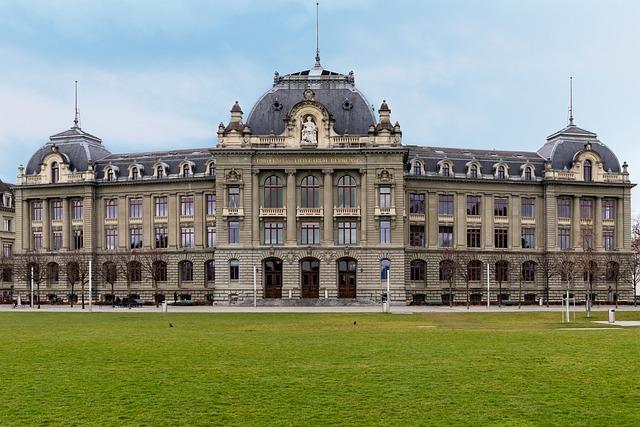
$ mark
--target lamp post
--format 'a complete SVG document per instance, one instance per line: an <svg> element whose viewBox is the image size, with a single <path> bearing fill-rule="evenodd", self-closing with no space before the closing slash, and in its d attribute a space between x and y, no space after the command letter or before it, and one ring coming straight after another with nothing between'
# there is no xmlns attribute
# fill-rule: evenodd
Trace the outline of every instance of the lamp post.
<svg viewBox="0 0 640 427"><path fill-rule="evenodd" d="M487 286L487 307L489 310L490 306L490 269L489 264L488 262L486 266L487 268L486 280Z"/></svg>
<svg viewBox="0 0 640 427"><path fill-rule="evenodd" d="M30 281L30 308L33 308L34 288L34 268L32 264L31 268Z"/></svg>
<svg viewBox="0 0 640 427"><path fill-rule="evenodd" d="M253 267L253 306L257 308L257 269L255 265Z"/></svg>

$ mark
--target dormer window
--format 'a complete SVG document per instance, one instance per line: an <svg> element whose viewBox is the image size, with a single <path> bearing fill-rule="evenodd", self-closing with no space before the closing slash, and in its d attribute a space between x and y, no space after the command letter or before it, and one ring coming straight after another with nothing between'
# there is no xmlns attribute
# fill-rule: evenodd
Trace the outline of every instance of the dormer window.
<svg viewBox="0 0 640 427"><path fill-rule="evenodd" d="M584 181L587 182L591 182L592 180L592 165L591 161L587 159L587 160L584 161L583 167Z"/></svg>
<svg viewBox="0 0 640 427"><path fill-rule="evenodd" d="M527 167L525 168L524 179L528 181L532 180L532 171L531 167Z"/></svg>
<svg viewBox="0 0 640 427"><path fill-rule="evenodd" d="M448 163L444 163L442 166L442 175L445 176L450 176L450 167Z"/></svg>
<svg viewBox="0 0 640 427"><path fill-rule="evenodd" d="M478 169L477 165L473 164L470 168L470 177L473 178L477 178L478 176Z"/></svg>
<svg viewBox="0 0 640 427"><path fill-rule="evenodd" d="M499 166L497 171L497 175L498 179L505 179L505 167L503 166Z"/></svg>
<svg viewBox="0 0 640 427"><path fill-rule="evenodd" d="M215 163L211 162L208 166L208 175L211 176L215 176Z"/></svg>
<svg viewBox="0 0 640 427"><path fill-rule="evenodd" d="M157 178L164 178L164 171L165 173L163 166L158 166L156 170L156 174Z"/></svg>
<svg viewBox="0 0 640 427"><path fill-rule="evenodd" d="M59 164L57 162L53 162L51 168L51 182L54 183L58 183L60 178Z"/></svg>
<svg viewBox="0 0 640 427"><path fill-rule="evenodd" d="M139 171L137 167L133 167L131 173L131 178L132 180L136 180L139 179Z"/></svg>
<svg viewBox="0 0 640 427"><path fill-rule="evenodd" d="M414 160L412 166L412 175L418 176L422 175L422 164L420 161L416 160Z"/></svg>
<svg viewBox="0 0 640 427"><path fill-rule="evenodd" d="M188 164L184 164L182 168L182 173L184 177L187 177L191 175L191 166Z"/></svg>
<svg viewBox="0 0 640 427"><path fill-rule="evenodd" d="M115 175L113 169L108 169L107 174L107 181L114 181Z"/></svg>

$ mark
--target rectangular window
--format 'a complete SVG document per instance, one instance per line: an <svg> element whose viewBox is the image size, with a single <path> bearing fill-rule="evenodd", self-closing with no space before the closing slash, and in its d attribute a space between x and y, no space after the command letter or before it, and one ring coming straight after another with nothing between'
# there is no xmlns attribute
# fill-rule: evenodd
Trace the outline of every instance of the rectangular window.
<svg viewBox="0 0 640 427"><path fill-rule="evenodd" d="M467 215L473 216L477 216L481 215L481 197L479 196L467 196Z"/></svg>
<svg viewBox="0 0 640 427"><path fill-rule="evenodd" d="M508 198L498 197L494 199L494 216L499 217L504 217L508 216Z"/></svg>
<svg viewBox="0 0 640 427"><path fill-rule="evenodd" d="M439 247L453 247L453 226L439 226L438 237L438 243Z"/></svg>
<svg viewBox="0 0 640 427"><path fill-rule="evenodd" d="M117 229L115 228L107 228L106 230L105 228L106 244L106 249L109 250L115 250L117 249L118 241L118 236Z"/></svg>
<svg viewBox="0 0 640 427"><path fill-rule="evenodd" d="M613 220L615 217L615 200L613 199L603 199L602 204L603 211L602 214L604 220Z"/></svg>
<svg viewBox="0 0 640 427"><path fill-rule="evenodd" d="M535 248L535 228L528 227L526 228L522 228L521 233L521 242L522 248L531 249Z"/></svg>
<svg viewBox="0 0 640 427"><path fill-rule="evenodd" d="M9 218L4 218L3 221L3 230L6 231L12 231L12 220Z"/></svg>
<svg viewBox="0 0 640 427"><path fill-rule="evenodd" d="M181 247L184 248L192 248L194 245L194 231L193 227L181 227L180 231L181 241Z"/></svg>
<svg viewBox="0 0 640 427"><path fill-rule="evenodd" d="M566 197L562 197L557 199L557 214L558 218L571 218L571 200Z"/></svg>
<svg viewBox="0 0 640 427"><path fill-rule="evenodd" d="M284 223L280 222L264 222L264 245L280 245L284 243Z"/></svg>
<svg viewBox="0 0 640 427"><path fill-rule="evenodd" d="M581 230L582 240L582 244L583 250L593 249L593 232L591 228L584 228Z"/></svg>
<svg viewBox="0 0 640 427"><path fill-rule="evenodd" d="M418 193L409 193L409 212L417 214L425 214L425 195Z"/></svg>
<svg viewBox="0 0 640 427"><path fill-rule="evenodd" d="M391 187L382 186L380 187L379 188L379 207L382 208L390 208L391 206Z"/></svg>
<svg viewBox="0 0 640 427"><path fill-rule="evenodd" d="M229 265L229 279L232 280L239 280L239 265L238 261L234 260L232 260Z"/></svg>
<svg viewBox="0 0 640 427"><path fill-rule="evenodd" d="M168 197L166 196L158 196L160 197L155 197L154 204L154 209L155 217L168 217Z"/></svg>
<svg viewBox="0 0 640 427"><path fill-rule="evenodd" d="M209 215L215 215L216 213L216 195L214 194L207 194L206 197L206 214Z"/></svg>
<svg viewBox="0 0 640 427"><path fill-rule="evenodd" d="M105 202L105 213L106 219L116 219L117 217L117 200L115 199L107 199Z"/></svg>
<svg viewBox="0 0 640 427"><path fill-rule="evenodd" d="M611 229L604 229L603 232L603 245L605 250L609 251L614 250L614 231Z"/></svg>
<svg viewBox="0 0 640 427"><path fill-rule="evenodd" d="M571 243L570 230L571 229L564 227L558 229L558 244L559 248L563 250L567 250L571 248Z"/></svg>
<svg viewBox="0 0 640 427"><path fill-rule="evenodd" d="M495 248L507 248L508 246L508 229L506 228L498 228L494 230L494 244Z"/></svg>
<svg viewBox="0 0 640 427"><path fill-rule="evenodd" d="M51 219L54 220L62 220L62 201L60 200L55 200L51 202L52 215Z"/></svg>
<svg viewBox="0 0 640 427"><path fill-rule="evenodd" d="M130 248L134 249L135 248L141 248L143 243L143 231L142 227L137 226L135 227L131 227L130 230Z"/></svg>
<svg viewBox="0 0 640 427"><path fill-rule="evenodd" d="M357 222L338 222L338 245L350 245L357 244Z"/></svg>
<svg viewBox="0 0 640 427"><path fill-rule="evenodd" d="M54 230L52 233L52 250L57 251L61 249L63 240L63 235L62 231L58 230Z"/></svg>
<svg viewBox="0 0 640 427"><path fill-rule="evenodd" d="M240 191L239 187L229 187L228 190L228 208L239 208L240 206Z"/></svg>
<svg viewBox="0 0 640 427"><path fill-rule="evenodd" d="M142 218L143 214L143 200L140 198L134 198L129 200L129 217L132 218Z"/></svg>
<svg viewBox="0 0 640 427"><path fill-rule="evenodd" d="M33 242L33 249L37 251L42 249L42 232L40 231L34 231L33 234L32 238Z"/></svg>
<svg viewBox="0 0 640 427"><path fill-rule="evenodd" d="M381 220L380 223L380 243L385 244L391 243L391 221L387 220Z"/></svg>
<svg viewBox="0 0 640 427"><path fill-rule="evenodd" d="M592 219L593 217L593 199L585 198L581 198L580 201L580 218L583 219Z"/></svg>
<svg viewBox="0 0 640 427"><path fill-rule="evenodd" d="M481 229L479 228L467 228L467 247L472 248L480 248L481 246Z"/></svg>
<svg viewBox="0 0 640 427"><path fill-rule="evenodd" d="M12 244L8 243L3 243L2 252L3 257L7 258L12 256Z"/></svg>
<svg viewBox="0 0 640 427"><path fill-rule="evenodd" d="M305 222L301 224L301 236L300 240L301 244L305 245L320 244L320 224L316 222Z"/></svg>
<svg viewBox="0 0 640 427"><path fill-rule="evenodd" d="M207 229L207 247L215 247L217 242L216 226L208 226Z"/></svg>
<svg viewBox="0 0 640 427"><path fill-rule="evenodd" d="M420 247L424 247L425 237L425 225L410 225L409 238L411 246Z"/></svg>
<svg viewBox="0 0 640 427"><path fill-rule="evenodd" d="M155 247L156 248L161 249L169 247L168 246L168 231L167 227L157 227L154 229Z"/></svg>
<svg viewBox="0 0 640 427"><path fill-rule="evenodd" d="M181 196L180 199L180 215L183 216L193 216L194 212L194 197L192 196Z"/></svg>
<svg viewBox="0 0 640 427"><path fill-rule="evenodd" d="M42 219L42 202L40 201L34 201L31 203L32 211L32 220L37 221L41 221Z"/></svg>
<svg viewBox="0 0 640 427"><path fill-rule="evenodd" d="M228 225L229 239L229 243L231 244L235 244L240 243L240 225L239 221L229 221Z"/></svg>
<svg viewBox="0 0 640 427"><path fill-rule="evenodd" d="M78 250L83 248L83 229L74 229L73 232L73 249Z"/></svg>
<svg viewBox="0 0 640 427"><path fill-rule="evenodd" d="M439 215L453 215L454 207L454 195L439 195L438 212Z"/></svg>
<svg viewBox="0 0 640 427"><path fill-rule="evenodd" d="M522 198L521 203L522 201L521 207L522 211L521 213L523 218L534 218L535 212L535 198Z"/></svg>
<svg viewBox="0 0 640 427"><path fill-rule="evenodd" d="M83 218L83 201L81 200L73 200L72 203L72 219L75 220L79 220Z"/></svg>

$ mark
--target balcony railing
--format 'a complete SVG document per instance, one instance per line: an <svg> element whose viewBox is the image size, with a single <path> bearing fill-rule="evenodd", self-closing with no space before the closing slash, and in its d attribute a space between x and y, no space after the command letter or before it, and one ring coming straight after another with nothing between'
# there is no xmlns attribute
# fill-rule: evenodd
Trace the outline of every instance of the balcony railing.
<svg viewBox="0 0 640 427"><path fill-rule="evenodd" d="M353 217L360 216L360 209L359 207L355 208L344 208L334 207L334 217Z"/></svg>
<svg viewBox="0 0 640 427"><path fill-rule="evenodd" d="M605 226L610 227L615 226L615 220L613 219L603 219L602 221L602 225Z"/></svg>
<svg viewBox="0 0 640 427"><path fill-rule="evenodd" d="M409 213L409 220L415 222L424 222L426 218L424 213Z"/></svg>
<svg viewBox="0 0 640 427"><path fill-rule="evenodd" d="M454 221L454 217L453 214L439 214L438 217L438 221L441 222L452 222Z"/></svg>
<svg viewBox="0 0 640 427"><path fill-rule="evenodd" d="M593 219L591 218L581 218L580 221L580 225L592 225L593 223Z"/></svg>
<svg viewBox="0 0 640 427"><path fill-rule="evenodd" d="M266 208L260 207L260 214L259 212L260 217L285 217L287 216L287 212L286 207L278 208Z"/></svg>
<svg viewBox="0 0 640 427"><path fill-rule="evenodd" d="M316 208L305 208L297 207L297 217L323 217L324 213L324 209L322 207Z"/></svg>
<svg viewBox="0 0 640 427"><path fill-rule="evenodd" d="M241 207L223 207L223 216L244 216L244 209Z"/></svg>
<svg viewBox="0 0 640 427"><path fill-rule="evenodd" d="M375 207L374 214L376 216L395 216L396 214L396 208L394 207Z"/></svg>
<svg viewBox="0 0 640 427"><path fill-rule="evenodd" d="M481 222L481 216L479 215L467 215L467 222L472 222L474 223Z"/></svg>

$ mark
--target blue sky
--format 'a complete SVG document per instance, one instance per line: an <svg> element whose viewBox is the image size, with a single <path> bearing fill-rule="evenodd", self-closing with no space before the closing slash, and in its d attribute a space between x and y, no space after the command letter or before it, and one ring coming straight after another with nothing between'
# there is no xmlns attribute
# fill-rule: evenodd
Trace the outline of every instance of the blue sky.
<svg viewBox="0 0 640 427"><path fill-rule="evenodd" d="M545 137L567 124L568 76L574 76L574 108L577 125L593 131L623 159L629 162L633 181L640 180L640 161L635 141L640 132L637 103L640 98L638 42L640 38L640 1L460 1L322 1L320 5L320 47L323 67L337 72L355 71L356 84L376 107L386 98L392 110L392 119L401 122L405 143L459 147L536 150L544 143ZM291 72L312 67L315 47L315 1L62 1L0 1L0 149L0 179L14 183L17 167L53 134L69 128L73 119L73 80L79 80L82 128L102 138L106 146L114 152L172 148L214 146L217 123L229 121L229 108L238 99L246 113L263 92L271 86L273 71Z"/></svg>

